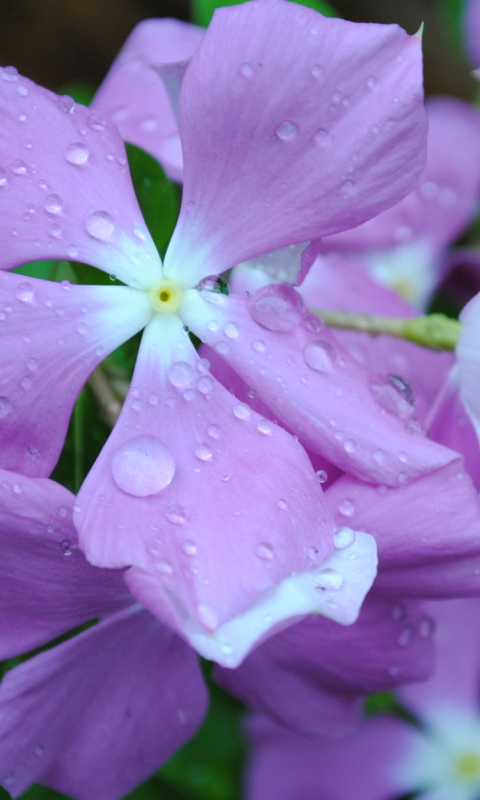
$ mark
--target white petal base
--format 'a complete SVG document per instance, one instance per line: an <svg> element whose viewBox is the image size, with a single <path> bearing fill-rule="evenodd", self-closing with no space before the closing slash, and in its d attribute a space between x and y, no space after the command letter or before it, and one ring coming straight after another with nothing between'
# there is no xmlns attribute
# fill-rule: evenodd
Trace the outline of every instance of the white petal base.
<svg viewBox="0 0 480 800"><path fill-rule="evenodd" d="M355 541L348 547L334 550L331 556L321 564L309 570L292 575L274 588L267 591L246 611L217 628L214 634L209 633L190 617L185 623L183 634L186 639L200 655L227 668L236 668L254 647L267 638L310 614L321 614L343 625L350 625L356 621L364 598L375 578L377 566L377 552L375 539L368 533L356 532ZM325 574L334 582L336 577L343 581L339 589L321 588L328 583Z"/></svg>

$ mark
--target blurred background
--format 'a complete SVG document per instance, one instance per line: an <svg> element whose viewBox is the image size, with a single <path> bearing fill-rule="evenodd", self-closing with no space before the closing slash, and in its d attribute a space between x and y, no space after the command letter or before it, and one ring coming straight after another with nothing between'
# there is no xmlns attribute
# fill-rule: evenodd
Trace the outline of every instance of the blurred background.
<svg viewBox="0 0 480 800"><path fill-rule="evenodd" d="M19 71L35 81L56 90L73 81L88 81L98 86L123 42L133 27L144 18L169 16L190 20L188 0L0 0L0 65L15 65ZM333 4L341 17L355 21L398 23L410 33L415 33L424 21L425 82L427 94L445 93L472 99L476 90L460 45L461 36L458 15L461 0L337 0Z"/></svg>

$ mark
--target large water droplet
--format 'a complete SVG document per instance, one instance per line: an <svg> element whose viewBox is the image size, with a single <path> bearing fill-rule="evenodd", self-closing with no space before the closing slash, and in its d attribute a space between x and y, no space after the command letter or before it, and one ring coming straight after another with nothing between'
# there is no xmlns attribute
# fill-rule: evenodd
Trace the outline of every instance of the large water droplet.
<svg viewBox="0 0 480 800"><path fill-rule="evenodd" d="M69 144L65 151L65 157L68 162L75 165L81 165L85 164L88 160L90 154L88 149L83 143L79 142L76 142Z"/></svg>
<svg viewBox="0 0 480 800"><path fill-rule="evenodd" d="M379 405L388 412L404 420L408 419L412 416L415 405L415 400L412 389L404 379L395 375L376 375L371 377L369 384L371 391Z"/></svg>
<svg viewBox="0 0 480 800"><path fill-rule="evenodd" d="M27 303L33 301L35 294L33 286L27 282L22 282L17 285L16 293L16 297L23 302Z"/></svg>
<svg viewBox="0 0 480 800"><path fill-rule="evenodd" d="M325 340L317 340L306 345L303 352L305 362L308 366L316 371L327 373L332 371L336 358L336 351L332 344Z"/></svg>
<svg viewBox="0 0 480 800"><path fill-rule="evenodd" d="M49 213L54 215L58 215L62 214L63 210L63 202L61 197L57 194L50 194L45 198L44 205L45 210Z"/></svg>
<svg viewBox="0 0 480 800"><path fill-rule="evenodd" d="M269 285L258 290L248 297L247 302L248 309L254 321L264 328L273 331L289 331L298 325L304 318L307 312L302 297L292 287L284 285Z"/></svg>
<svg viewBox="0 0 480 800"><path fill-rule="evenodd" d="M356 538L356 534L354 530L348 527L341 527L336 530L334 534L334 546L338 549L345 549L352 545Z"/></svg>
<svg viewBox="0 0 480 800"><path fill-rule="evenodd" d="M218 294L229 295L229 286L227 280L220 275L211 275L203 278L195 288L200 291L206 291Z"/></svg>
<svg viewBox="0 0 480 800"><path fill-rule="evenodd" d="M298 133L298 127L296 123L287 120L280 123L276 130L276 134L279 139L283 141L289 141L294 140Z"/></svg>
<svg viewBox="0 0 480 800"><path fill-rule="evenodd" d="M192 381L194 377L194 372L191 366L187 362L181 361L177 361L169 368L168 376L171 384L177 388L182 389L186 388Z"/></svg>
<svg viewBox="0 0 480 800"><path fill-rule="evenodd" d="M0 419L4 418L5 417L10 413L11 409L11 405L9 401L6 397L0 397Z"/></svg>
<svg viewBox="0 0 480 800"><path fill-rule="evenodd" d="M323 568L316 576L315 582L317 588L330 591L337 591L341 589L344 582L343 578L339 572L331 568Z"/></svg>
<svg viewBox="0 0 480 800"><path fill-rule="evenodd" d="M72 113L75 107L75 103L73 99L68 95L64 95L59 97L57 101L57 107L65 113Z"/></svg>
<svg viewBox="0 0 480 800"><path fill-rule="evenodd" d="M96 211L86 220L86 228L88 233L94 238L98 240L106 240L110 238L115 228L115 222L111 214L105 211Z"/></svg>
<svg viewBox="0 0 480 800"><path fill-rule="evenodd" d="M230 322L225 325L224 330L225 335L231 339L237 339L240 333L240 330L237 324L233 322Z"/></svg>
<svg viewBox="0 0 480 800"><path fill-rule="evenodd" d="M166 519L173 524L180 525L185 524L186 520L186 510L181 504L175 503L168 506L166 510L165 515Z"/></svg>
<svg viewBox="0 0 480 800"><path fill-rule="evenodd" d="M167 446L156 437L146 436L139 436L127 442L117 450L112 459L111 466L112 475L117 486L126 493L137 497L146 497L157 493L166 488L172 481L175 471L175 461Z"/></svg>

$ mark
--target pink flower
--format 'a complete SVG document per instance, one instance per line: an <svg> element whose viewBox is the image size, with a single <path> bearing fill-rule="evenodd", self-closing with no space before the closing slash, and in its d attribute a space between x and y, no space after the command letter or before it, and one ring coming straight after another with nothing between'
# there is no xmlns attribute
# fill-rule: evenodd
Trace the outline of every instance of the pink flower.
<svg viewBox="0 0 480 800"><path fill-rule="evenodd" d="M419 40L394 26L361 25L323 18L312 10L275 0L262 1L219 11L184 73L179 114L185 172L182 209L163 267L143 222L130 183L121 139L109 119L42 90L7 67L1 72L3 169L0 190L4 269L42 257L79 259L112 273L128 285L123 287L70 286L0 275L0 289L5 300L0 410L3 466L31 476L48 475L58 457L72 405L82 383L104 357L132 334L145 327L132 385L119 421L80 492L75 513L81 546L92 564L109 567L131 566L127 584L147 607L207 655L233 667L260 638L315 609L345 623L353 621L375 572L374 544L368 534L357 535L358 570L334 546L335 525L304 449L286 432L270 424L217 383L192 346L184 325L209 343L311 447L361 478L398 485L450 462L455 454L430 442L413 439L400 422L380 411L364 373L301 309L290 330L273 328L245 297L216 295L206 278L256 255L357 225L405 195L416 181L424 160L425 118L422 105ZM329 567L329 557L345 572L345 601L329 609L314 588L318 571ZM371 458L381 435L389 454L384 465ZM329 421L335 412L344 429L340 439ZM396 451L406 452L408 464L399 469ZM291 356L302 360L301 370L292 370Z"/></svg>

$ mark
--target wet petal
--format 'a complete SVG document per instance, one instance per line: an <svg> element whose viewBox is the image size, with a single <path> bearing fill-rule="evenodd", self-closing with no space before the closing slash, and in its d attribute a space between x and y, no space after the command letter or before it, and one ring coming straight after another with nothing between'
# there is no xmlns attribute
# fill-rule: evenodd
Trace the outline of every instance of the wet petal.
<svg viewBox="0 0 480 800"><path fill-rule="evenodd" d="M114 125L103 113L83 107L68 97L60 97L21 76L8 66L0 72L0 192L1 246L0 269L10 269L27 262L43 259L69 259L88 263L116 276L132 286L148 286L159 277L161 267L157 252L144 223L129 176L124 145Z"/></svg>
<svg viewBox="0 0 480 800"><path fill-rule="evenodd" d="M145 611L136 607L116 615L74 638L26 662L7 673L0 687L0 739L2 746L0 764L1 784L16 798L32 783L37 782L80 800L115 800L130 791L162 765L195 731L206 710L206 692L194 654L181 640Z"/></svg>
<svg viewBox="0 0 480 800"><path fill-rule="evenodd" d="M304 571L321 564L333 549L333 525L325 506L321 488L303 449L293 438L238 401L216 382L195 352L175 315L157 315L146 329L130 393L116 427L79 493L77 521L82 547L93 564L108 566L132 565L146 574L136 573L129 583L144 581L155 600L141 600L184 635L190 621L205 640L213 640L204 630L212 631L248 609L260 595L288 578L293 571ZM367 544L368 578L372 558ZM274 466L282 462L281 474Z"/></svg>
<svg viewBox="0 0 480 800"><path fill-rule="evenodd" d="M0 382L0 462L3 468L15 470L31 476L49 475L55 465L63 445L71 411L80 390L96 366L112 351L144 326L152 313L147 294L126 287L86 286L54 283L7 273L0 273L0 328L2 339Z"/></svg>
<svg viewBox="0 0 480 800"><path fill-rule="evenodd" d="M134 28L95 96L92 106L108 113L118 128L124 140L131 142L142 148L158 159L169 176L175 180L183 180L183 160L176 116L172 107L165 87L151 69L151 65L184 60L191 56L203 36L203 29L176 19L150 19L142 22Z"/></svg>
<svg viewBox="0 0 480 800"><path fill-rule="evenodd" d="M326 499L338 525L347 524L359 530L366 529L375 536L379 551L380 570L374 588L388 593L424 597L447 597L480 593L480 507L477 493L469 477L464 471L462 460L458 460L400 489L395 489L363 483L348 476L343 476L326 491Z"/></svg>
<svg viewBox="0 0 480 800"><path fill-rule="evenodd" d="M248 775L246 796L248 800L291 800L298 797L304 800L316 800L321 796L333 800L382 800L402 794L414 788L406 776L396 774L395 768L399 761L412 750L422 744L422 737L413 727L402 721L388 717L378 717L366 721L358 732L334 741L311 739L296 735L264 718L255 718L250 725L250 733L253 740L253 757Z"/></svg>
<svg viewBox="0 0 480 800"><path fill-rule="evenodd" d="M243 701L249 707L266 714L295 731L306 735L325 736L344 735L359 726L364 705L359 701L366 692L391 690L397 685L428 678L433 668L433 645L431 639L421 635L426 617L423 608L414 602L404 605L400 616L393 612L396 607L391 600L370 595L366 598L357 621L349 627L340 627L330 620L320 617L311 617L273 637L259 647L235 671L216 667L215 678L225 688ZM407 627L412 631L407 647L398 644L404 640Z"/></svg>
<svg viewBox="0 0 480 800"><path fill-rule="evenodd" d="M77 626L97 617L115 611L134 601L125 588L122 572L112 570L101 570L90 566L78 548L77 534L72 521L72 508L75 497L63 487L49 480L29 478L0 469L0 659L4 660L33 649Z"/></svg>
<svg viewBox="0 0 480 800"><path fill-rule="evenodd" d="M480 383L480 294L477 294L463 309L460 316L460 320L462 324L460 336L456 351L459 370L460 390L462 400L480 441L480 394L478 390Z"/></svg>
<svg viewBox="0 0 480 800"><path fill-rule="evenodd" d="M289 427L309 449L320 454L339 467L365 480L390 485L403 484L456 458L454 453L427 439L410 433L403 418L405 399L401 386L398 390L369 372L346 352L318 318L306 315L299 298L290 287L283 287L282 292L290 292L296 297L279 323L277 317L284 302L273 293L271 305L276 315L273 321L270 306L261 294L261 305L254 310L255 321L247 309L245 298L219 295L212 292L187 292L181 316L193 331L220 354L272 410L276 417ZM380 450L378 442L382 442L382 459L375 455ZM257 299L250 297L248 301L250 309ZM237 335L231 337L232 325Z"/></svg>
<svg viewBox="0 0 480 800"><path fill-rule="evenodd" d="M480 194L480 115L474 107L456 98L439 97L428 101L426 105L429 122L427 164L414 191L398 204L358 228L327 239L322 244L322 251L337 250L341 248L361 250L384 249L408 244L416 239L425 239L432 253L438 253L454 241L475 215Z"/></svg>
<svg viewBox="0 0 480 800"><path fill-rule="evenodd" d="M422 103L421 49L419 37L410 37L397 26L359 24L324 17L312 10L275 0L221 10L216 14L185 75L180 102L180 127L185 165L184 189L181 216L166 258L165 271L195 280L264 253L355 226L402 198L414 186L425 161L426 119Z"/></svg>

